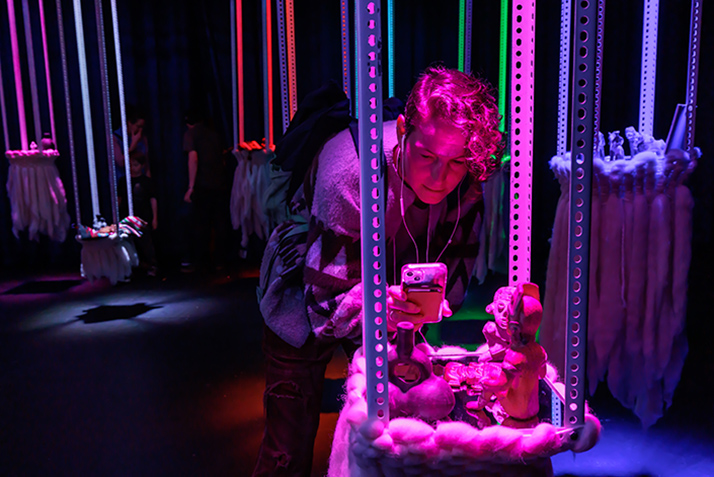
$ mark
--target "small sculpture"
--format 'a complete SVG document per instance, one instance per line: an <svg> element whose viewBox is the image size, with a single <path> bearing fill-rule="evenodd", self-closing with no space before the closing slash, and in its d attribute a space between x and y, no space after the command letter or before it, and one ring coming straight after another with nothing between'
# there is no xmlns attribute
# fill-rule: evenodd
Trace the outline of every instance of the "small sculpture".
<svg viewBox="0 0 714 477"><path fill-rule="evenodd" d="M496 291L493 301L486 308L486 312L494 316L494 321L487 322L483 329L483 334L486 340L486 345L478 350L479 356L479 362L501 362L510 344L510 338L508 332L508 310L512 297L516 290L516 287L501 287Z"/></svg>
<svg viewBox="0 0 714 477"><path fill-rule="evenodd" d="M598 131L597 133L593 151L594 153L594 157L603 160L605 159L605 137L602 132Z"/></svg>
<svg viewBox="0 0 714 477"><path fill-rule="evenodd" d="M634 127L630 126L625 129L625 135L628 141L630 150L630 157L634 157L636 154L642 150L643 140L642 136Z"/></svg>
<svg viewBox="0 0 714 477"><path fill-rule="evenodd" d="M624 142L623 138L620 135L620 131L618 130L609 133L610 157L609 158L610 161L624 159L624 150L623 146Z"/></svg>
<svg viewBox="0 0 714 477"><path fill-rule="evenodd" d="M501 425L516 428L524 428L535 427L538 423L538 414L539 410L538 395L539 379L545 377L547 356L543 348L535 342L535 336L542 319L542 309L537 285L530 283L524 283L518 285L510 303L508 331L510 338L510 345L505 354L499 375L484 372L483 389L494 393L507 416Z"/></svg>

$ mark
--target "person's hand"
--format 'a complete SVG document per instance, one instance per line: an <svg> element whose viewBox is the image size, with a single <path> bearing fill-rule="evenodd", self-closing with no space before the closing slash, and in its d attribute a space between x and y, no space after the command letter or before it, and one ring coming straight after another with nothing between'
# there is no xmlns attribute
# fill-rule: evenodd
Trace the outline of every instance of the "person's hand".
<svg viewBox="0 0 714 477"><path fill-rule="evenodd" d="M424 317L419 306L414 303L408 301L406 294L399 285L395 285L387 287L387 325L388 331L392 332L397 330L397 323L407 321L414 323L416 331L420 328Z"/></svg>
<svg viewBox="0 0 714 477"><path fill-rule="evenodd" d="M185 194L184 197L184 202L188 203L192 203L191 197L193 192L193 188L189 188Z"/></svg>
<svg viewBox="0 0 714 477"><path fill-rule="evenodd" d="M152 230L156 230L158 227L158 221L156 216L155 215L152 221Z"/></svg>
<svg viewBox="0 0 714 477"><path fill-rule="evenodd" d="M135 150L136 147L141 138L142 134L141 130L137 128L132 132L131 136L131 140L129 150L131 151Z"/></svg>

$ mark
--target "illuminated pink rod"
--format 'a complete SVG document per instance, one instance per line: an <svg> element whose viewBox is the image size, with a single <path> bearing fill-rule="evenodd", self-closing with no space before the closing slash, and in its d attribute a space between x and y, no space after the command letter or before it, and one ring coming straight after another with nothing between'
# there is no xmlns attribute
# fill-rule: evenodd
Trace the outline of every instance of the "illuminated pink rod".
<svg viewBox="0 0 714 477"><path fill-rule="evenodd" d="M511 168L510 189L509 274L508 279L510 287L519 282L530 281L531 221L533 152L534 61L535 51L535 0L514 0L512 13L511 83L510 132Z"/></svg>
<svg viewBox="0 0 714 477"><path fill-rule="evenodd" d="M57 139L56 133L54 111L51 83L51 78L49 64L49 55L47 41L46 27L43 0L38 0L41 29L44 57L44 61L46 78L50 123L50 130L53 142L55 142L55 148Z"/></svg>
<svg viewBox="0 0 714 477"><path fill-rule="evenodd" d="M36 143L40 151L42 150L42 130L39 106L39 99L38 95L36 71L34 57L34 50L32 38L32 33L28 0L22 0L22 5L25 33L30 84L34 126Z"/></svg>
<svg viewBox="0 0 714 477"><path fill-rule="evenodd" d="M273 97L272 74L272 32L271 5L270 0L262 0L262 7L263 39L263 71L264 75L263 88L265 145L266 150L271 148L273 141Z"/></svg>
<svg viewBox="0 0 714 477"><path fill-rule="evenodd" d="M15 87L17 100L18 120L20 129L21 143L22 150L28 150L28 144L24 100L22 81L21 64L17 34L16 21L14 6L14 0L8 0L7 5L13 61L13 65L15 82Z"/></svg>
<svg viewBox="0 0 714 477"><path fill-rule="evenodd" d="M236 46L237 56L236 60L237 70L237 78L238 84L237 88L238 102L238 129L239 143L245 142L244 125L244 84L243 61L243 33L242 10L242 0L236 0L235 23L236 21Z"/></svg>
<svg viewBox="0 0 714 477"><path fill-rule="evenodd" d="M232 109L232 113L233 139L232 143L234 148L237 148L238 142L238 136L237 89L237 63L236 50L237 46L235 41L236 37L236 6L233 0L229 0L230 8L231 47L231 73Z"/></svg>

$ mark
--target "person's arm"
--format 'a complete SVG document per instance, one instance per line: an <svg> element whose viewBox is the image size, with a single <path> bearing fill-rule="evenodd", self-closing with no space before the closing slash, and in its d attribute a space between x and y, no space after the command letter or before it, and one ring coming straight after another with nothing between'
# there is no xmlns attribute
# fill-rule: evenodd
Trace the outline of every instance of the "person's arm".
<svg viewBox="0 0 714 477"><path fill-rule="evenodd" d="M155 197L151 197L150 202L152 210L153 217L152 224L152 229L155 230L158 228L158 212L157 201Z"/></svg>
<svg viewBox="0 0 714 477"><path fill-rule="evenodd" d="M188 162L189 182L189 186L187 191L184 197L184 201L191 204L191 197L194 188L198 165L198 156L196 151L193 150L188 153Z"/></svg>
<svg viewBox="0 0 714 477"><path fill-rule="evenodd" d="M362 299L359 194L359 162L351 139L348 133L338 135L326 144L321 152L315 180L309 227L304 272L306 309L315 335L355 338L361 334Z"/></svg>
<svg viewBox="0 0 714 477"><path fill-rule="evenodd" d="M145 147L145 157L146 161L144 169L144 172L147 177L151 178L151 165L149 149L148 140L142 133L142 137Z"/></svg>
<svg viewBox="0 0 714 477"><path fill-rule="evenodd" d="M113 141L112 140L114 153L115 162L117 167L122 169L122 172L125 168L125 164L124 160L123 147L121 140L115 135L112 135Z"/></svg>

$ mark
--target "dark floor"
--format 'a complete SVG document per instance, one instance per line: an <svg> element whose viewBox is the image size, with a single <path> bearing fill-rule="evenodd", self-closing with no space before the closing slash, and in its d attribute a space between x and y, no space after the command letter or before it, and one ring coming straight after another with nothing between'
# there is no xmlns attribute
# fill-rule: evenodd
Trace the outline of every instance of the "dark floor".
<svg viewBox="0 0 714 477"><path fill-rule="evenodd" d="M135 277L131 283L112 287L102 282L91 284L80 279L76 273L32 274L19 279L7 271L0 287L0 475L7 476L194 476L237 476L250 474L262 432L262 358L260 343L262 324L255 301L256 271L250 268L229 273L175 274L156 279ZM590 400L604 426L601 442L589 452L575 456L569 453L553 457L556 475L608 476L714 476L714 399L711 394L712 374L700 381L700 370L712 371L711 363L699 363L712 352L693 350L674 403L668 415L645 434L630 413L615 404L604 389ZM325 413L316 448L315 476L324 474L336 413ZM340 377L345 361L337 359L330 368L330 376Z"/></svg>

